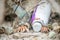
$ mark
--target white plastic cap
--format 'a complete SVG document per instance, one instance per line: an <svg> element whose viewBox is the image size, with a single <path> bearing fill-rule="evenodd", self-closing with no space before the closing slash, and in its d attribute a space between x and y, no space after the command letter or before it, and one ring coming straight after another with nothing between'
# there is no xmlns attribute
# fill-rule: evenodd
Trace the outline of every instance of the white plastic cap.
<svg viewBox="0 0 60 40"><path fill-rule="evenodd" d="M35 32L39 32L41 29L42 25L38 22L37 22L32 25L33 29Z"/></svg>

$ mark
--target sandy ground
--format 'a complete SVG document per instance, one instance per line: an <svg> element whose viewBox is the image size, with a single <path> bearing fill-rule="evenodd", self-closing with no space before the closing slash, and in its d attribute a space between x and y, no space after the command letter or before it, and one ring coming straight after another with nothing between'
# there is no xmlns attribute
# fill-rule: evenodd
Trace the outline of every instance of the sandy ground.
<svg viewBox="0 0 60 40"><path fill-rule="evenodd" d="M59 40L59 37L56 36L55 38L49 38L48 33L47 34L45 33L38 32L40 33L32 32L34 33L30 32L28 33L17 33L10 35L8 35L4 34L0 35L0 40Z"/></svg>

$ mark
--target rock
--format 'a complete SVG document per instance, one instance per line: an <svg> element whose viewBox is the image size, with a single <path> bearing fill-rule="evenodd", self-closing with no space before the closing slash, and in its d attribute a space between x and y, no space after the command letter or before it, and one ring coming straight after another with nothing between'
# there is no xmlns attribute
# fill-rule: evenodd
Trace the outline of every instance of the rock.
<svg viewBox="0 0 60 40"><path fill-rule="evenodd" d="M21 33L20 32L16 33L15 33L8 36L11 40L12 38L15 39L20 39L22 37L20 36L24 36L19 34Z"/></svg>
<svg viewBox="0 0 60 40"><path fill-rule="evenodd" d="M28 38L24 38L24 40L31 40Z"/></svg>
<svg viewBox="0 0 60 40"><path fill-rule="evenodd" d="M52 25L53 30L55 30L59 28L59 24L56 22L55 21Z"/></svg>
<svg viewBox="0 0 60 40"><path fill-rule="evenodd" d="M60 26L57 26L53 28L53 30L57 30L60 29Z"/></svg>
<svg viewBox="0 0 60 40"><path fill-rule="evenodd" d="M13 28L12 27L9 27L5 28L5 30L7 34L11 34L13 32Z"/></svg>
<svg viewBox="0 0 60 40"><path fill-rule="evenodd" d="M5 29L1 27L0 28L0 34L3 34L5 31Z"/></svg>
<svg viewBox="0 0 60 40"><path fill-rule="evenodd" d="M57 22L56 22L52 24L53 30L58 33L60 32L60 27Z"/></svg>
<svg viewBox="0 0 60 40"><path fill-rule="evenodd" d="M2 26L5 30L6 35L7 34L9 34L13 33L13 27L11 27L11 23L7 22L8 23L3 23Z"/></svg>
<svg viewBox="0 0 60 40"><path fill-rule="evenodd" d="M55 38L56 34L54 31L50 31L48 36L50 37L48 38Z"/></svg>
<svg viewBox="0 0 60 40"><path fill-rule="evenodd" d="M2 24L4 20L5 10L5 0L0 0L0 24Z"/></svg>
<svg viewBox="0 0 60 40"><path fill-rule="evenodd" d="M51 24L47 24L49 25L47 27L52 30L53 28Z"/></svg>
<svg viewBox="0 0 60 40"><path fill-rule="evenodd" d="M41 40L41 38L39 37L33 37L32 40Z"/></svg>
<svg viewBox="0 0 60 40"><path fill-rule="evenodd" d="M58 26L58 23L56 22L55 21L52 25L52 27L54 27Z"/></svg>
<svg viewBox="0 0 60 40"><path fill-rule="evenodd" d="M23 2L22 7L25 8L26 11L29 12L33 11L36 6L41 0L36 1L38 0L25 0L27 1Z"/></svg>

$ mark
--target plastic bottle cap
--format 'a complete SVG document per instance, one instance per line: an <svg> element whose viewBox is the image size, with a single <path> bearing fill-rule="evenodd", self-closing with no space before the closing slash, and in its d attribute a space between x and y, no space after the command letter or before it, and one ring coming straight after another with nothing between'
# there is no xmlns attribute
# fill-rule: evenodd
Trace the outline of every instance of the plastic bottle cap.
<svg viewBox="0 0 60 40"><path fill-rule="evenodd" d="M39 23L37 22L32 25L33 29L35 32L39 32L41 29L42 25Z"/></svg>

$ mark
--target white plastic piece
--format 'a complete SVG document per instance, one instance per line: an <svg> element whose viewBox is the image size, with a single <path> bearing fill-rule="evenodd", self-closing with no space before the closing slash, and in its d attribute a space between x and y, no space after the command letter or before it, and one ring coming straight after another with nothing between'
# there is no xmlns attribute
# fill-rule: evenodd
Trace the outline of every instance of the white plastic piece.
<svg viewBox="0 0 60 40"><path fill-rule="evenodd" d="M34 23L33 25L33 29L35 32L39 32L41 29L42 25L41 24L37 22L38 23Z"/></svg>
<svg viewBox="0 0 60 40"><path fill-rule="evenodd" d="M19 18L22 18L26 13L26 11L20 6L16 7L18 6L16 5L14 5L13 7L14 11L16 9L15 13L16 13ZM17 7L17 9L15 8Z"/></svg>
<svg viewBox="0 0 60 40"><path fill-rule="evenodd" d="M50 18L51 9L51 5L50 4L45 2L45 3L40 4L37 8L36 10L35 17L35 18L39 18L44 21L44 25L47 25L48 24L49 16Z"/></svg>
<svg viewBox="0 0 60 40"><path fill-rule="evenodd" d="M32 26L34 31L40 31L42 26L42 25L47 26L51 12L51 6L50 3L48 3L47 1L43 0L37 6L32 15L32 19L31 18ZM37 22L40 22L40 23L37 23ZM43 24L41 25L41 24ZM41 24L40 23L41 23Z"/></svg>

